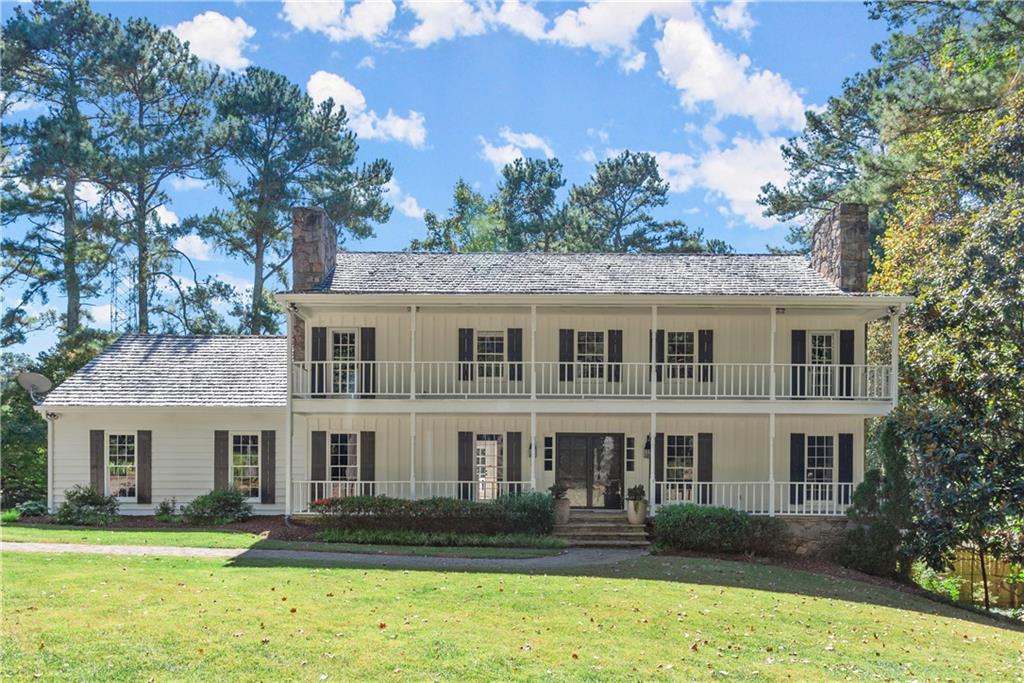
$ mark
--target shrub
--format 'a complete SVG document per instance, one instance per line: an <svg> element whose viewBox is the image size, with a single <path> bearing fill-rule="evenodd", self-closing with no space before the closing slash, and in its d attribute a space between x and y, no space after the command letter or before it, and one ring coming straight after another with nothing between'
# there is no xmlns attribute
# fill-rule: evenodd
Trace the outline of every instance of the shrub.
<svg viewBox="0 0 1024 683"><path fill-rule="evenodd" d="M44 501L34 500L25 501L15 506L22 517L42 516L48 514L48 509L46 504Z"/></svg>
<svg viewBox="0 0 1024 683"><path fill-rule="evenodd" d="M60 524L81 526L92 525L108 525L115 521L117 517L119 504L115 496L106 496L99 493L90 487L75 486L65 492L65 501L59 506L55 515L55 521Z"/></svg>
<svg viewBox="0 0 1024 683"><path fill-rule="evenodd" d="M181 514L183 519L189 524L202 525L216 525L245 520L252 516L252 507L238 489L232 488L217 489L196 498L190 503L182 507Z"/></svg>
<svg viewBox="0 0 1024 683"><path fill-rule="evenodd" d="M750 516L743 512L721 507L701 506L689 504L658 507L654 521L654 542L657 547L670 550L685 550L711 552L744 552L747 548L750 526Z"/></svg>
<svg viewBox="0 0 1024 683"><path fill-rule="evenodd" d="M16 508L10 508L0 512L0 522L5 523L17 522L20 519L21 515L20 511Z"/></svg>
<svg viewBox="0 0 1024 683"><path fill-rule="evenodd" d="M447 532L429 532L364 529L324 529L318 535L321 541L340 543L444 547L516 547L539 548L563 548L568 544L563 540L548 536L540 536L524 534L463 534Z"/></svg>
<svg viewBox="0 0 1024 683"><path fill-rule="evenodd" d="M923 562L916 562L913 566L912 575L915 582L926 590L943 596L954 602L959 601L963 581L957 577L945 575L930 568Z"/></svg>
<svg viewBox="0 0 1024 683"><path fill-rule="evenodd" d="M769 557L781 555L789 534L788 529L784 521L778 517L753 516L749 517L749 529L745 551L764 557Z"/></svg>
<svg viewBox="0 0 1024 683"><path fill-rule="evenodd" d="M158 521L167 523L176 521L177 519L176 513L177 507L176 498L172 498L168 500L166 499L159 503L155 511L155 517Z"/></svg>
<svg viewBox="0 0 1024 683"><path fill-rule="evenodd" d="M524 533L539 534L547 533L553 526L553 504L548 496L523 494L505 497L493 502L478 502L444 498L438 498L410 501L380 496L357 496L317 500L311 507L319 515L318 522L321 529L412 531L472 534Z"/></svg>

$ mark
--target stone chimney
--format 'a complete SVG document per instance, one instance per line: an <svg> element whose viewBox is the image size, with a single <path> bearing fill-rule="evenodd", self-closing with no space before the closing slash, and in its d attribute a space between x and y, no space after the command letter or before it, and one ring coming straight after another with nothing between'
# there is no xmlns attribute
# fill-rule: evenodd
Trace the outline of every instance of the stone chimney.
<svg viewBox="0 0 1024 683"><path fill-rule="evenodd" d="M334 269L337 250L337 232L324 209L299 207L293 209L292 290L298 292L315 289L321 284L328 273ZM293 325L292 351L294 360L299 361L305 360L305 327L303 321L296 318Z"/></svg>
<svg viewBox="0 0 1024 683"><path fill-rule="evenodd" d="M811 267L841 289L848 292L865 292L867 288L868 264L868 210L865 204L841 203L836 206L815 225L812 236Z"/></svg>

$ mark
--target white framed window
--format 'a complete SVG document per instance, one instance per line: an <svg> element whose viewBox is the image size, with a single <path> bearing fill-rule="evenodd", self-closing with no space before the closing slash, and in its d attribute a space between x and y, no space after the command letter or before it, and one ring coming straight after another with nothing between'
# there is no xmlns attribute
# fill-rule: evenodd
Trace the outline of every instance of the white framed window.
<svg viewBox="0 0 1024 683"><path fill-rule="evenodd" d="M665 446L665 464L664 471L665 481L672 482L692 482L694 478L695 455L694 448L694 435L667 435Z"/></svg>
<svg viewBox="0 0 1024 683"><path fill-rule="evenodd" d="M330 481L359 481L359 458L358 433L330 433L328 460L328 477Z"/></svg>
<svg viewBox="0 0 1024 683"><path fill-rule="evenodd" d="M476 355L478 374L479 378L502 378L504 374L505 352L505 332L499 331L476 331Z"/></svg>
<svg viewBox="0 0 1024 683"><path fill-rule="evenodd" d="M358 375L358 330L354 329L331 329L330 352L332 379L332 392L339 394L357 394Z"/></svg>
<svg viewBox="0 0 1024 683"><path fill-rule="evenodd" d="M832 396L834 371L833 367L836 361L835 346L836 333L832 331L813 331L808 334L809 338L808 351L808 361L810 378L810 396Z"/></svg>
<svg viewBox="0 0 1024 683"><path fill-rule="evenodd" d="M601 331L576 331L576 360L579 365L579 374L582 379L604 378L605 346L605 333Z"/></svg>
<svg viewBox="0 0 1024 683"><path fill-rule="evenodd" d="M550 436L545 436L543 442L543 467L545 471L552 471L554 468L554 437Z"/></svg>
<svg viewBox="0 0 1024 683"><path fill-rule="evenodd" d="M808 485L807 490L808 498L812 500L831 500L833 488L834 464L834 439L832 435L814 436L808 435L805 460L805 481Z"/></svg>
<svg viewBox="0 0 1024 683"><path fill-rule="evenodd" d="M110 433L107 442L107 493L121 500L134 502L137 497L137 466L136 435L131 433Z"/></svg>
<svg viewBox="0 0 1024 683"><path fill-rule="evenodd" d="M249 499L258 500L260 496L260 442L258 433L231 433L231 481L233 486Z"/></svg>
<svg viewBox="0 0 1024 683"><path fill-rule="evenodd" d="M478 489L478 500L490 500L496 498L500 492L499 482L502 481L502 445L502 436L498 434L477 434L475 444L475 457L474 466Z"/></svg>
<svg viewBox="0 0 1024 683"><path fill-rule="evenodd" d="M635 437L627 436L625 442L625 470L631 472L635 470Z"/></svg>
<svg viewBox="0 0 1024 683"><path fill-rule="evenodd" d="M695 360L695 352L694 331L667 331L665 343L665 361L668 367L668 377L675 379L683 378L690 379L693 375L693 364Z"/></svg>

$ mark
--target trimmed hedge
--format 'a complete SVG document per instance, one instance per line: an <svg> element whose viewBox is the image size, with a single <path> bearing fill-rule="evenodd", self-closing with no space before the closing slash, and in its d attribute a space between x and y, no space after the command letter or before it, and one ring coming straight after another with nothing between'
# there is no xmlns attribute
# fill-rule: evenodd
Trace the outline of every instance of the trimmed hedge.
<svg viewBox="0 0 1024 683"><path fill-rule="evenodd" d="M338 543L439 547L547 548L558 549L566 547L566 542L555 537L520 534L466 534L439 532L396 531L363 529L365 530L324 529L318 535L319 539L326 542Z"/></svg>
<svg viewBox="0 0 1024 683"><path fill-rule="evenodd" d="M108 525L114 522L117 518L119 503L115 496L107 496L99 493L90 487L75 486L65 491L65 500L58 508L55 514L55 521L60 524L77 526L98 525Z"/></svg>
<svg viewBox="0 0 1024 683"><path fill-rule="evenodd" d="M219 525L237 521L243 521L252 516L252 506L238 489L230 488L226 489L215 489L206 494L197 497L190 503L182 507L181 514L182 518L186 523L196 525Z"/></svg>
<svg viewBox="0 0 1024 683"><path fill-rule="evenodd" d="M777 555L787 535L785 524L779 519L767 517L756 517L743 512L721 507L681 504L659 507L654 520L654 544L659 550L734 553L752 553L766 556Z"/></svg>
<svg viewBox="0 0 1024 683"><path fill-rule="evenodd" d="M554 519L554 505L550 496L538 493L525 493L517 495L504 496L493 502L478 502L444 498L435 498L413 501L377 496L357 496L316 500L311 507L318 515L318 524L322 530L370 530L436 532L460 534L515 534L546 535L552 531Z"/></svg>

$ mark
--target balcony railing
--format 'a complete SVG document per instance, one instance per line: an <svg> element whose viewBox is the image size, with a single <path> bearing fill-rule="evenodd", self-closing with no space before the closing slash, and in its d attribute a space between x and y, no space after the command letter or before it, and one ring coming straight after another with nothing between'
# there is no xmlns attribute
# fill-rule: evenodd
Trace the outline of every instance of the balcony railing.
<svg viewBox="0 0 1024 683"><path fill-rule="evenodd" d="M839 516L845 514L852 500L853 483L774 482L761 481L743 482L676 482L662 481L655 484L655 505L690 504L725 507L757 515ZM385 496L409 500L439 497L478 501L493 500L500 496L531 490L530 482L523 481L510 482L481 479L461 481L421 480L415 481L294 481L292 489L292 510L297 514L313 513L312 503L318 500L364 495Z"/></svg>
<svg viewBox="0 0 1024 683"><path fill-rule="evenodd" d="M886 401L892 397L892 370L890 365L831 365L775 364L774 376L769 363L691 363L683 364L630 362L618 363L565 363L546 361L514 363L491 363L447 361L315 361L293 363L293 394L300 398L497 398L554 398L775 399Z"/></svg>

